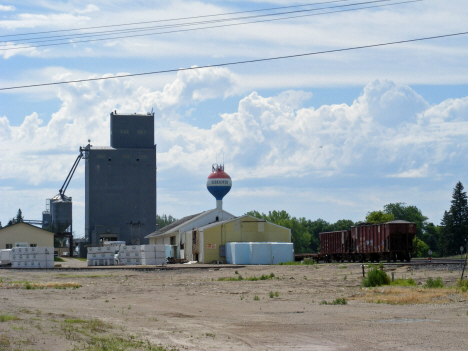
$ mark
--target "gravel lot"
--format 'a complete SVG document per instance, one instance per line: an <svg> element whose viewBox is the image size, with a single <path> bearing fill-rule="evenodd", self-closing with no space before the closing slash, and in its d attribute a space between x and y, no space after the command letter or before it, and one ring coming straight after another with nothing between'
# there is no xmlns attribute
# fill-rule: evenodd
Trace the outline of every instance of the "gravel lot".
<svg viewBox="0 0 468 351"><path fill-rule="evenodd" d="M52 270L46 271L0 270L0 350L83 350L126 349L157 350L157 345L163 350L382 350L467 350L468 305L465 296L452 288L446 298L434 300L427 304L392 305L385 303L368 303L362 298L369 290L360 288L362 273L360 265L344 263L303 266L249 266L242 268L220 268L212 265L209 269L199 269L186 266L179 270L141 272L114 269L83 271ZM419 267L401 266L393 269L396 278L413 278L421 285L429 278L441 277L447 285L454 285L460 274L459 270L445 266ZM272 275L272 279L253 281L218 281L219 278ZM344 296L348 300L346 305L324 305ZM62 289L66 283L77 283L82 287ZM50 283L47 288L34 288L34 284L44 285ZM63 267L77 263L72 259L70 263L64 262ZM32 289L26 288L26 280Z"/></svg>

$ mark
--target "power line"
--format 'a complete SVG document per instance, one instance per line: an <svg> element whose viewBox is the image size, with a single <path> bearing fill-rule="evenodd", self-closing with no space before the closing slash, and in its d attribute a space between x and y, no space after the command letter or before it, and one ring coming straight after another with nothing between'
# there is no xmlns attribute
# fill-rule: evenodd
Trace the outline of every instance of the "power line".
<svg viewBox="0 0 468 351"><path fill-rule="evenodd" d="M92 33L84 33L61 35L46 36L33 38L29 38L36 41L28 42L23 41L28 39L20 39L8 40L8 43L23 42L22 44L33 44L42 42L66 40L77 38L101 36L110 35L114 33L122 33L147 31L155 29L165 29L179 27L190 26L223 22L239 20L245 20L249 19L273 16L280 16L289 14L307 12L338 8L355 6L382 2L395 1L393 0L373 0L369 1L355 3L340 5L323 7L311 9L298 10L286 12L281 12L247 16L241 17L234 17L222 19L208 20L196 22L192 22L178 23L165 25L145 27L125 29L121 29L104 31L96 31ZM2 47L13 46L15 44L3 44ZM326 3L316 3L319 4L328 4ZM312 6L310 5L302 5L305 6ZM57 39L50 39L52 38L59 38ZM43 40L36 40L38 39L45 39Z"/></svg>
<svg viewBox="0 0 468 351"><path fill-rule="evenodd" d="M203 27L168 31L159 32L142 34L128 35L113 37L83 40L72 41L67 42L46 44L30 46L15 46L11 48L0 49L0 52L4 51L26 49L32 48L54 46L74 44L110 40L129 38L139 37L153 35L159 35L164 34L184 32L207 29L236 26L255 23L261 23L289 19L307 17L323 15L327 14L340 13L380 7L392 6L397 5L423 1L424 0L409 0L393 3L376 5L361 7L353 9L349 9L302 15L298 15L286 17L269 19L246 22ZM376 0L370 2L392 1L390 0Z"/></svg>
<svg viewBox="0 0 468 351"><path fill-rule="evenodd" d="M0 88L0 91L35 87L67 84L91 81L98 81L112 79L133 77L138 76L159 74L202 69L206 68L221 67L244 64L270 61L277 60L294 58L317 55L331 53L341 52L387 46L415 42L465 35L468 35L468 31L466 32L462 32L412 39L404 40L360 46L328 50L320 51L298 54L266 58L240 61L201 66L198 67L182 68L140 73L128 74L110 77L92 78L58 82L35 84Z"/></svg>
<svg viewBox="0 0 468 351"><path fill-rule="evenodd" d="M139 22L110 25L77 28L64 30L45 31L39 32L35 32L16 34L5 35L1 35L0 37L10 37L41 34L75 31L102 28L117 27L134 25L175 21L201 18L212 17L230 15L237 14L257 12L291 8L310 6L321 4L335 3L338 2L351 1L349 0L335 0L333 1L328 1L322 2L288 6L277 7L262 9L242 11L232 12L217 14L194 16L169 19Z"/></svg>

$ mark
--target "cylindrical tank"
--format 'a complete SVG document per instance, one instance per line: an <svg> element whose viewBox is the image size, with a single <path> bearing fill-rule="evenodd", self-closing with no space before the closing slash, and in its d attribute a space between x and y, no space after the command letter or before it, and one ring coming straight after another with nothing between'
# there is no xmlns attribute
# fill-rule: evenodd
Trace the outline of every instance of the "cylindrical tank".
<svg viewBox="0 0 468 351"><path fill-rule="evenodd" d="M64 195L58 194L50 200L50 209L52 226L51 227L52 231L56 233L61 233L65 231L72 223L72 198Z"/></svg>
<svg viewBox="0 0 468 351"><path fill-rule="evenodd" d="M222 208L222 200L225 195L229 192L232 186L232 181L230 177L224 170L224 166L214 164L212 168L212 173L208 176L207 183L207 188L210 193L216 198L217 206L218 208Z"/></svg>

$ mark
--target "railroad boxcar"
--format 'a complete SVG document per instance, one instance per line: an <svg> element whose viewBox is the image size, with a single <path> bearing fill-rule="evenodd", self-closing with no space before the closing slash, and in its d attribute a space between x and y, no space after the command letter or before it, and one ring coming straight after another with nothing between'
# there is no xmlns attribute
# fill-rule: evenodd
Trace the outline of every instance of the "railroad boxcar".
<svg viewBox="0 0 468 351"><path fill-rule="evenodd" d="M351 232L348 230L340 230L342 231L326 232L320 233L319 235L321 250L321 255L325 261L329 262L333 260L338 261L343 261L346 259L350 259L350 254L352 253L351 236Z"/></svg>
<svg viewBox="0 0 468 351"><path fill-rule="evenodd" d="M416 223L400 220L390 221L390 222L375 224L364 224L351 227L351 231L343 231L320 233L321 253L326 261L334 260L339 261L347 260L351 262L357 261L361 262L386 260L395 262L397 260L409 262L414 251L413 245L413 241L416 235Z"/></svg>

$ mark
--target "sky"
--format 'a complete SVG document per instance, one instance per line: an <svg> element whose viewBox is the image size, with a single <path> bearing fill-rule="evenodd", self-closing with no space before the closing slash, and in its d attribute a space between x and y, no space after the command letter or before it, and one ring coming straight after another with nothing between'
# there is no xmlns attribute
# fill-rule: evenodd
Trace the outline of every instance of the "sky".
<svg viewBox="0 0 468 351"><path fill-rule="evenodd" d="M399 202L417 206L436 226L449 208L453 188L457 182L467 183L468 119L468 34L452 37L373 48L314 55L288 59L96 81L0 91L0 220L4 226L20 207L26 219L40 220L47 200L57 194L79 152L79 147L90 143L95 146L109 146L109 113L116 110L120 113L155 113L155 142L157 146L157 212L178 218L216 207L215 200L206 190L206 179L214 162L223 163L234 184L224 200L224 209L237 216L253 209L262 212L285 210L293 216L334 222L340 219L363 220L368 211L381 210L385 204ZM346 7L385 6L259 23L78 43L71 38L66 45L40 46L13 41L28 37L12 35L114 25L100 30L113 30L135 28L124 24L220 14L323 2L268 1L73 1L0 1L0 88L91 78L110 77L125 73L150 72L339 49L463 32L468 31L468 2L460 0L447 1L429 0L398 4L395 0ZM66 193L73 198L73 227L76 237L84 236L84 166L81 162ZM258 12L146 24L150 26L263 14ZM367 2L344 0L314 7L340 6ZM53 32L41 36L62 35L77 32ZM289 11L315 8L310 6L282 10ZM337 7L320 11L329 12L345 9Z"/></svg>

